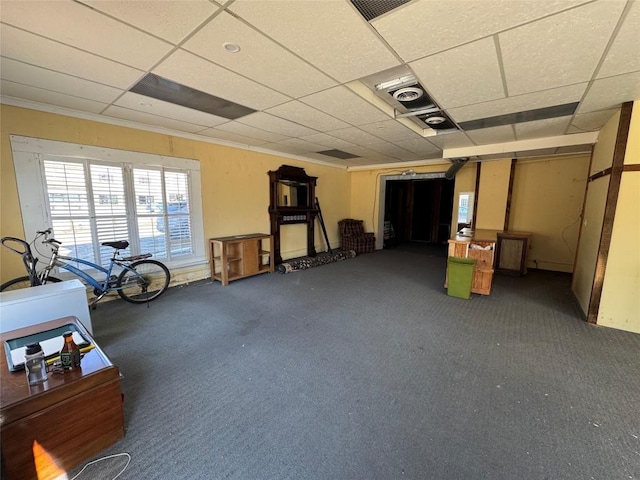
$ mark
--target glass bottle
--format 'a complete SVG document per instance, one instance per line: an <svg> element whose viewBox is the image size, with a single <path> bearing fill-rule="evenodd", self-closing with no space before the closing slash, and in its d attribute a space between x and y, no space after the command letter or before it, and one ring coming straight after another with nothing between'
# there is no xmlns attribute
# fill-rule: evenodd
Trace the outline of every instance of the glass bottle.
<svg viewBox="0 0 640 480"><path fill-rule="evenodd" d="M47 377L46 365L43 351L41 346L38 342L26 344L25 359L25 369L29 385L37 385L47 380L48 376Z"/></svg>
<svg viewBox="0 0 640 480"><path fill-rule="evenodd" d="M80 351L73 339L73 331L68 331L63 334L64 344L60 353L60 360L62 368L68 370L72 370L80 367Z"/></svg>

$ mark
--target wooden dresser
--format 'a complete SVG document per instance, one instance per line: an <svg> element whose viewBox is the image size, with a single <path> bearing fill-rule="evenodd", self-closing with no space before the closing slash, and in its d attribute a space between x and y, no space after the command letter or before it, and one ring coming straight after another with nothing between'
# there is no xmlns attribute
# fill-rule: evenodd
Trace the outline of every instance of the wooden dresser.
<svg viewBox="0 0 640 480"><path fill-rule="evenodd" d="M4 350L5 342L72 324L95 347L83 355L80 369L61 373L50 372L47 381L37 386L29 386L24 370L10 372L4 351L0 357L1 396L0 403L2 464L3 476L11 480L52 479L94 456L124 437L123 401L120 386L121 375L119 371L95 342L76 317L66 317L4 333L0 336Z"/></svg>

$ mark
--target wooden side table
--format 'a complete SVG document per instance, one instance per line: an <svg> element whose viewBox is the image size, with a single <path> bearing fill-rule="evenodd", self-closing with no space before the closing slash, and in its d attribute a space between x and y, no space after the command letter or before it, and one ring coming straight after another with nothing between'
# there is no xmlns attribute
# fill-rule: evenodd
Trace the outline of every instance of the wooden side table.
<svg viewBox="0 0 640 480"><path fill-rule="evenodd" d="M252 234L215 238L210 239L210 264L212 280L219 280L225 287L231 281L266 272L274 272L274 243L272 235L257 233Z"/></svg>
<svg viewBox="0 0 640 480"><path fill-rule="evenodd" d="M113 364L76 317L65 317L40 324L3 333L0 337L4 348L5 342L41 332L71 325L96 347L85 353L79 369L62 373L49 373L47 382L36 386L29 386L24 370L10 372L6 355L0 355L0 380L1 386L0 409L1 425L0 432L3 470L9 480L57 478L60 473L68 471L124 437L124 422L119 370Z"/></svg>

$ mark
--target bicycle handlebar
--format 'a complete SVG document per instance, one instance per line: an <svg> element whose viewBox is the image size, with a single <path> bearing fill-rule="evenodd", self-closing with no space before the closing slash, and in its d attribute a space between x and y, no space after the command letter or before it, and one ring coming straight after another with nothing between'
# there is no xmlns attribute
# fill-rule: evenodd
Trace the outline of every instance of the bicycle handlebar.
<svg viewBox="0 0 640 480"><path fill-rule="evenodd" d="M25 241L21 239L13 237L3 237L0 241L3 246L20 255L25 255L25 253L31 253L30 245ZM7 244L7 242L14 242L20 244L24 249L21 251Z"/></svg>

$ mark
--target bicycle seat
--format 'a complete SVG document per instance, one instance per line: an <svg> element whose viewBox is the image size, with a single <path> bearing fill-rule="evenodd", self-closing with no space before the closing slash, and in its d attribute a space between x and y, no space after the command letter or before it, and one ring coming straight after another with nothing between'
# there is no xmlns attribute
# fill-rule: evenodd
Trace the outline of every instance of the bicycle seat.
<svg viewBox="0 0 640 480"><path fill-rule="evenodd" d="M125 240L123 241L102 242L101 245L106 246L108 246L114 248L118 250L125 249L129 246L129 242Z"/></svg>

